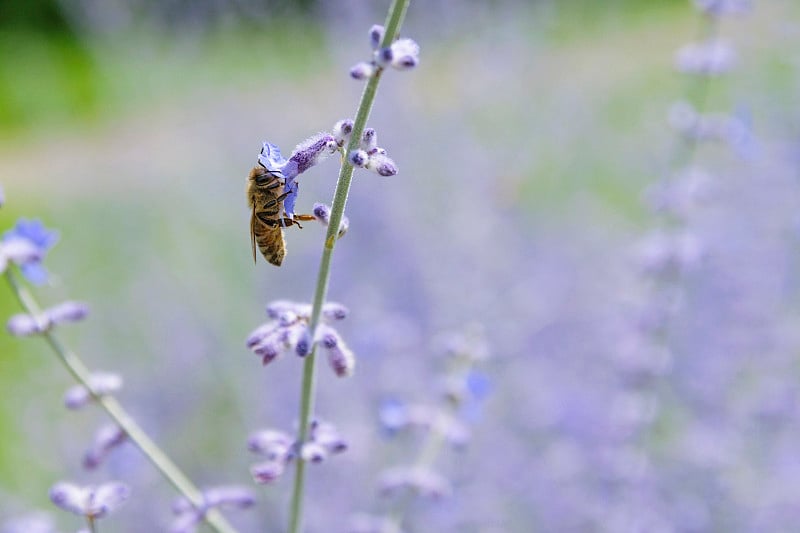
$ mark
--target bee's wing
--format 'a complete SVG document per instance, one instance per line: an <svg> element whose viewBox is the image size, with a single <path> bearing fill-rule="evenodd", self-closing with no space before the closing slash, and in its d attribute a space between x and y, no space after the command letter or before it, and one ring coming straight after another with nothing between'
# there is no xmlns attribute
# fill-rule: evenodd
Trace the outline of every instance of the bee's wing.
<svg viewBox="0 0 800 533"><path fill-rule="evenodd" d="M257 262L256 247L256 243L255 226L256 222L255 205L253 205L253 210L251 216L250 227L252 250L254 264L258 263Z"/></svg>

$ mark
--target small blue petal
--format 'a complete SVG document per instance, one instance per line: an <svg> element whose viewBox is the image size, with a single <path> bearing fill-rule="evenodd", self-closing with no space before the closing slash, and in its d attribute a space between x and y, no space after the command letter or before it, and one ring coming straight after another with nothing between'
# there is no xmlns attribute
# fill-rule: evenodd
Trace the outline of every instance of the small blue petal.
<svg viewBox="0 0 800 533"><path fill-rule="evenodd" d="M21 265L20 268L23 275L29 281L35 285L43 285L47 280L49 275L47 271L40 262L34 262Z"/></svg>
<svg viewBox="0 0 800 533"><path fill-rule="evenodd" d="M288 217L292 218L294 215L294 211L295 203L297 199L298 191L298 184L293 180L287 179L285 184L284 191L289 193L284 200L284 209Z"/></svg>
<svg viewBox="0 0 800 533"><path fill-rule="evenodd" d="M477 400L483 400L491 391L491 380L485 375L475 371L470 371L466 380L467 387L473 397Z"/></svg>
<svg viewBox="0 0 800 533"><path fill-rule="evenodd" d="M35 220L19 219L13 229L4 232L3 240L8 240L16 238L20 238L25 239L31 242L44 253L50 248L58 241L58 232L47 230L40 220Z"/></svg>
<svg viewBox="0 0 800 533"><path fill-rule="evenodd" d="M258 159L260 164L268 170L272 172L280 172L287 162L283 157L278 146L268 142L264 142Z"/></svg>

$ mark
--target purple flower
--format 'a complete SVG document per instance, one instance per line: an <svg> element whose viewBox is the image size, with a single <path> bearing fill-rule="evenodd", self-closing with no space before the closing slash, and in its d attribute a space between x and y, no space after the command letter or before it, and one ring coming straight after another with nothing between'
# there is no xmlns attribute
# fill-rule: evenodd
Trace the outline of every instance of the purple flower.
<svg viewBox="0 0 800 533"><path fill-rule="evenodd" d="M47 281L48 273L41 263L48 250L58 241L58 233L45 228L41 221L35 220L19 219L14 228L4 233L2 242L3 247L20 245L14 241L22 241L33 246L37 253L28 255L28 260L19 262L22 273L30 282L39 285Z"/></svg>
<svg viewBox="0 0 800 533"><path fill-rule="evenodd" d="M92 470L100 466L110 453L127 439L127 434L118 426L114 424L107 424L99 429L96 433L90 447L84 455L83 466L88 470Z"/></svg>
<svg viewBox="0 0 800 533"><path fill-rule="evenodd" d="M96 486L81 487L67 482L59 482L50 489L50 499L57 506L64 510L80 515L96 519L104 517L124 503L130 495L130 488L125 484L118 482L111 482Z"/></svg>
<svg viewBox="0 0 800 533"><path fill-rule="evenodd" d="M173 511L177 516L170 529L170 533L195 533L197 525L202 522L209 511L214 508L229 509L246 509L255 505L255 497L249 489L237 486L221 486L204 490L202 494L202 503L197 507L184 497L179 498L172 504Z"/></svg>

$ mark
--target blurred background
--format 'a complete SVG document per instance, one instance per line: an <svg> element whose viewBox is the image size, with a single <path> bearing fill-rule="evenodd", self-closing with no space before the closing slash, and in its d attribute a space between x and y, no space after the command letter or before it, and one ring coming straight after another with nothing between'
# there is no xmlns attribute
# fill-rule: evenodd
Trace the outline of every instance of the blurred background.
<svg viewBox="0 0 800 533"><path fill-rule="evenodd" d="M794 531L800 516L799 232L800 178L800 5L793 0L760 1L750 13L720 18L716 33L736 49L737 69L703 84L706 109L731 115L745 129L735 143L700 143L685 160L672 157L682 144L667 118L673 102L695 95L692 79L674 70L675 51L698 37L704 16L685 0L561 0L470 2L412 2L402 33L421 43L421 65L411 73L386 72L369 122L401 170L392 179L356 171L347 209L351 229L335 250L329 297L352 310L339 330L359 358L356 376L342 381L321 363L316 411L351 440L349 452L309 471L308 531L345 531L350 512L386 509L373 492L381 469L413 459L419 438L388 439L378 426L378 407L388 398L435 403L442 368L437 338L479 323L494 357L480 368L491 392L464 412L474 437L465 451L444 451L437 467L455 485L452 499L411 506L407 529L416 532L641 531ZM35 291L46 306L71 298L91 304L91 319L61 333L93 369L122 372L127 382L119 398L198 485L250 484L247 434L262 427L291 428L298 406L301 363L287 356L266 367L243 346L248 333L265 320L264 305L273 299L311 300L325 230L314 223L286 231L288 254L282 268L252 262L243 182L265 139L290 152L296 143L354 114L363 84L348 78L349 67L370 57L367 29L383 20L389 2L228 0L4 0L0 7L0 179L6 198L0 217L4 229L20 217L39 218L61 235L47 260L52 282ZM61 531L75 531L80 521L53 509L46 490L61 478L85 484L117 479L131 483L135 497L101 528L103 532L166 531L173 491L128 444L97 472L82 472L80 462L91 434L104 418L99 412L66 412L61 403L70 379L42 342L0 334L0 521L40 509L51 511ZM232 519L243 531L283 531L291 480L258 489L259 506ZM298 213L332 199L339 164L334 157L301 176ZM664 214L664 183L675 185L689 162L705 170L701 196L669 189L686 212ZM19 311L9 290L0 293L3 317Z"/></svg>

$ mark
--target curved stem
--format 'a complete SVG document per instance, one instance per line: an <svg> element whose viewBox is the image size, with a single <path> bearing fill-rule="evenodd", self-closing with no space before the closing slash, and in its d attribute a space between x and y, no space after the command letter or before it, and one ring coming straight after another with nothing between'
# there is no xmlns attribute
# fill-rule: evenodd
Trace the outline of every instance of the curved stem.
<svg viewBox="0 0 800 533"><path fill-rule="evenodd" d="M73 352L64 346L52 330L46 330L41 334L70 374L91 393L96 403L102 407L113 421L125 432L127 436L174 487L180 493L196 506L202 505L202 496L200 491L163 451L159 448L113 396L96 394L91 385L91 373L81 359ZM10 268L4 273L11 288L22 308L29 314L35 317L41 315L41 309L29 290L17 280ZM219 533L236 533L235 529L216 510L207 514L206 519L209 525Z"/></svg>
<svg viewBox="0 0 800 533"><path fill-rule="evenodd" d="M327 231L319 267L309 327L313 338L320 320L322 308L326 298L330 274L330 268L333 250L337 239L338 230L346 205L354 168L347 156L352 150L357 149L371 111L383 70L379 68L367 83L361 97L349 143L345 152L336 187ZM300 446L307 439L314 400L316 346L306 358L304 364L300 403L298 439ZM299 533L302 527L303 505L305 481L305 461L298 457L296 463L294 483L290 508L289 533ZM411 0L393 0L385 24L386 31L381 46L389 46L397 36L409 4Z"/></svg>

